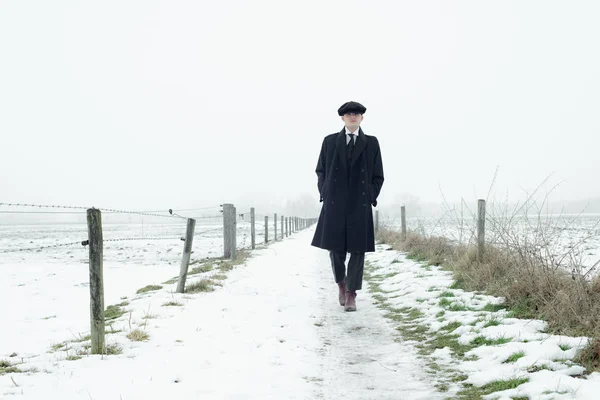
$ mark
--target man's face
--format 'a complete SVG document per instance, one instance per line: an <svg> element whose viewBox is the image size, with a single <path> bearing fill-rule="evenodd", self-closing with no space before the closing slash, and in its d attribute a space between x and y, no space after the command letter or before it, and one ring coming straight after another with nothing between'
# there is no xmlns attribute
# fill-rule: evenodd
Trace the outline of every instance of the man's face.
<svg viewBox="0 0 600 400"><path fill-rule="evenodd" d="M354 113L346 113L341 117L344 122L345 126L352 130L353 130L359 127L363 119L363 115L362 114Z"/></svg>

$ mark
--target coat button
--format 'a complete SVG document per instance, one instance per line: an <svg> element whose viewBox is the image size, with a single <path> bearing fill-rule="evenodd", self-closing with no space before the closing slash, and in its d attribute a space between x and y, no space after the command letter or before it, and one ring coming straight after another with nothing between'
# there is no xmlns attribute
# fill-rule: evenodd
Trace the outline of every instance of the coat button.
<svg viewBox="0 0 600 400"><path fill-rule="evenodd" d="M363 203L363 206L366 207L366 204Z"/></svg>
<svg viewBox="0 0 600 400"><path fill-rule="evenodd" d="M338 171L338 168L336 166L335 170Z"/></svg>
<svg viewBox="0 0 600 400"><path fill-rule="evenodd" d="M332 199L331 204L334 204L334 201Z"/></svg>
<svg viewBox="0 0 600 400"><path fill-rule="evenodd" d="M364 172L364 169L361 169L361 172Z"/></svg>
<svg viewBox="0 0 600 400"><path fill-rule="evenodd" d="M365 182L363 179L362 183L364 184Z"/></svg>
<svg viewBox="0 0 600 400"><path fill-rule="evenodd" d="M337 182L337 180L335 179L333 179L333 182Z"/></svg>
<svg viewBox="0 0 600 400"><path fill-rule="evenodd" d="M362 192L362 195L365 195L365 192Z"/></svg>

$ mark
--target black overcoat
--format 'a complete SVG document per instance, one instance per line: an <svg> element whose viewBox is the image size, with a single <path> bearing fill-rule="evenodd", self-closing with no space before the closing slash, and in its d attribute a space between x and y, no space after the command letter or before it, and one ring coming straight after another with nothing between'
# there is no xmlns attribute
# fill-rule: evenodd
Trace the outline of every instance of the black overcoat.
<svg viewBox="0 0 600 400"><path fill-rule="evenodd" d="M382 161L379 144L376 137L367 135L360 129L352 155L351 163L347 158L345 127L341 132L329 135L324 138L316 170L320 199L323 203L312 245L323 249L350 252L373 252L375 246L372 207L377 205L377 199L384 181Z"/></svg>

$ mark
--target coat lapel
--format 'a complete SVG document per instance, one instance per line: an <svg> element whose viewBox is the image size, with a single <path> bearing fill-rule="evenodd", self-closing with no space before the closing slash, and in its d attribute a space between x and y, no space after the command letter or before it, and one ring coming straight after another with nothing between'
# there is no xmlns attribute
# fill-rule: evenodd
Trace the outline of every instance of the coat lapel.
<svg viewBox="0 0 600 400"><path fill-rule="evenodd" d="M362 153L366 146L366 139L364 133L360 127L359 129L359 134L356 140L355 146L353 150L352 157L352 161L350 167L354 164L359 157L361 153Z"/></svg>
<svg viewBox="0 0 600 400"><path fill-rule="evenodd" d="M336 149L337 155L340 159L341 164L344 169L348 169L347 168L346 143L345 127L338 135L336 139Z"/></svg>

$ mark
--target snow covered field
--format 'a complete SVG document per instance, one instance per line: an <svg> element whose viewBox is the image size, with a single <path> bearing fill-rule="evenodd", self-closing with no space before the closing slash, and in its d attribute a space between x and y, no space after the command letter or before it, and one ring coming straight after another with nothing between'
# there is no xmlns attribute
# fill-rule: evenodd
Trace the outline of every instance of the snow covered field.
<svg viewBox="0 0 600 400"><path fill-rule="evenodd" d="M19 351L22 356L36 355L46 350L53 344L89 331L89 275L89 250L79 243L87 238L87 226L83 224L52 224L48 225L0 225L0 294L3 304L12 304L2 310L3 323L12 328L2 332L0 338L0 355L13 353L15 341L25 340L29 346ZM185 219L178 223L160 224L103 224L104 248L104 275L105 305L120 303L122 297L129 296L138 289L152 283L160 283L178 275L183 249L181 238L185 236ZM212 221L209 225L200 221L196 226L193 244L193 260L223 256L222 225ZM242 221L238 225L238 244L240 248L250 246L250 225ZM257 243L264 242L264 222L259 230L257 223ZM36 250L2 253L3 250L36 248ZM64 243L75 243L64 247L38 248ZM45 334L40 336L40 328ZM113 239L129 239L119 241Z"/></svg>
<svg viewBox="0 0 600 400"><path fill-rule="evenodd" d="M359 292L357 313L345 313L338 304L327 253L309 246L312 228L253 252L250 258L230 271L211 260L206 271L189 277L188 286L203 279L214 279L214 292L175 294L175 283L162 284L177 274L182 242L161 243L141 257L134 257L145 245L120 250L129 260L105 264L106 305L121 303L126 313L111 322L107 343L116 355L88 356L89 295L86 286L87 269L82 256L73 253L72 264L55 259L39 265L15 258L7 265L2 258L0 298L3 321L0 336L0 366L22 370L0 375L0 398L13 399L161 399L175 397L218 399L430 399L458 398L475 394L491 399L529 398L536 399L596 399L600 388L600 374L582 375L583 369L570 361L588 339L556 336L544 333L544 322L514 319L502 308L501 299L451 288L452 279L448 272L406 259L404 255L381 245L367 259L365 290ZM137 329L149 335L146 340L134 341L126 336ZM136 290L148 284L161 284L160 290L136 294Z"/></svg>

